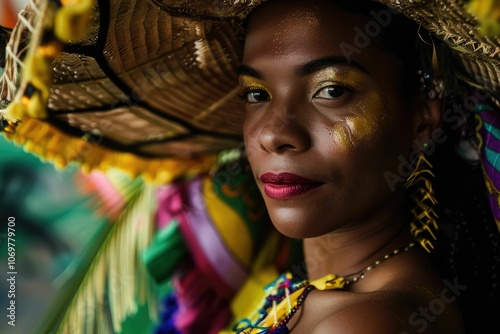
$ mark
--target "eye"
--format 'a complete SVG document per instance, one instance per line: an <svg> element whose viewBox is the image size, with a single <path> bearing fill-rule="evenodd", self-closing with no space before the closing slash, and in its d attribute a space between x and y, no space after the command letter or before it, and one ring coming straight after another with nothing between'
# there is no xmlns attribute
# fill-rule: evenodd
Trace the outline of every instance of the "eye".
<svg viewBox="0 0 500 334"><path fill-rule="evenodd" d="M316 93L315 92L314 98L327 99L334 99L342 97L343 95L352 91L350 88L340 85L331 85L325 87L321 89Z"/></svg>
<svg viewBox="0 0 500 334"><path fill-rule="evenodd" d="M242 99L249 103L255 103L266 102L270 100L270 96L268 92L264 90L260 89L253 89L251 90L247 90L242 93L241 96Z"/></svg>

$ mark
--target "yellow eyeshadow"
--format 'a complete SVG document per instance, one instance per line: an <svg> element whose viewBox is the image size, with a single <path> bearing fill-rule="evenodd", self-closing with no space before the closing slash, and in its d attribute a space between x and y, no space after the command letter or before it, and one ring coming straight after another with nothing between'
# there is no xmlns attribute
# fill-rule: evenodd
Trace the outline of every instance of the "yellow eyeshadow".
<svg viewBox="0 0 500 334"><path fill-rule="evenodd" d="M240 82L243 87L244 90L247 91L263 90L264 91L268 94L271 99L272 95L270 91L263 85L257 80L251 77L247 76L241 76L240 78Z"/></svg>
<svg viewBox="0 0 500 334"><path fill-rule="evenodd" d="M363 82L363 78L364 74L358 71L354 70L348 70L341 68L328 68L318 72L314 75L313 79L316 84L316 88L318 88L326 83L336 82L340 84L351 85L355 87L359 87Z"/></svg>

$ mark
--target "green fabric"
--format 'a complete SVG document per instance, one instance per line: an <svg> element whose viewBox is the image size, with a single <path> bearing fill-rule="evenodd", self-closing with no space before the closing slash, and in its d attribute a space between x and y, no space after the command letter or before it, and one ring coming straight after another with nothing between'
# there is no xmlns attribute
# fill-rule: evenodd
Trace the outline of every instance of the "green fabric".
<svg viewBox="0 0 500 334"><path fill-rule="evenodd" d="M157 284L161 284L170 279L177 267L188 253L188 251L179 229L179 222L174 219L164 228L158 232L150 246L142 253L142 259L150 275Z"/></svg>

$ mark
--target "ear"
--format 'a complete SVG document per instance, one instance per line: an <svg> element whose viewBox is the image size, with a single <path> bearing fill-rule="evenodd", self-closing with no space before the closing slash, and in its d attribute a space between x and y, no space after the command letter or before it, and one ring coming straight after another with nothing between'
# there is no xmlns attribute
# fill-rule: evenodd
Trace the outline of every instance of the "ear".
<svg viewBox="0 0 500 334"><path fill-rule="evenodd" d="M413 150L420 150L423 143L429 140L435 141L435 137L438 133L442 134L442 131L437 131L441 127L444 104L442 99L436 97L431 99L427 98L427 94L424 94L418 97L416 121L414 129L414 138L412 146Z"/></svg>

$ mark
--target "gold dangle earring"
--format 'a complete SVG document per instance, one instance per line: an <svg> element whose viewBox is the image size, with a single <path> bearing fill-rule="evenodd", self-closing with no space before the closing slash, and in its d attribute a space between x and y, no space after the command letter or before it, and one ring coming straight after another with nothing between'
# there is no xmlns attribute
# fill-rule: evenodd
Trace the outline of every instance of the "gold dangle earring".
<svg viewBox="0 0 500 334"><path fill-rule="evenodd" d="M429 253L434 248L433 241L437 239L435 233L438 229L437 221L438 217L434 209L434 205L437 204L431 182L429 178L435 176L432 172L432 166L425 156L424 151L428 150L433 143L431 140L427 140L421 147L414 169L411 174L407 179L404 186L412 192L411 197L414 203L414 206L411 212L414 217L410 225L410 231L415 240Z"/></svg>

